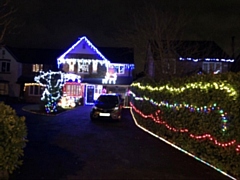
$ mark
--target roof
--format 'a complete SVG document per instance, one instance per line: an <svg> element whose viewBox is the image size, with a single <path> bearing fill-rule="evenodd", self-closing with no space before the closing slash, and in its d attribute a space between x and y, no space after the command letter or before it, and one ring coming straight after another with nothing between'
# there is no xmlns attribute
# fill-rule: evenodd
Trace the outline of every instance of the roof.
<svg viewBox="0 0 240 180"><path fill-rule="evenodd" d="M31 48L22 48L10 47L6 47L9 52L15 57L18 62L24 63L28 63L33 64L33 63L44 64L56 64L57 60L57 57L62 54L64 50L60 49L49 49Z"/></svg>
<svg viewBox="0 0 240 180"><path fill-rule="evenodd" d="M16 83L20 83L18 84L25 83L34 83L35 82L34 77L36 76L32 74L30 75L22 75L18 78Z"/></svg>
<svg viewBox="0 0 240 180"><path fill-rule="evenodd" d="M83 58L89 59L93 59L104 60L111 61L109 62L113 63L134 64L134 53L132 48L120 47L97 47L94 45L92 43L86 36L83 36L66 51L60 56L58 58L58 62L60 62L64 61L64 59L68 58L85 59Z"/></svg>
<svg viewBox="0 0 240 180"><path fill-rule="evenodd" d="M156 58L159 54L158 50L161 45L165 48L161 48L166 52L170 50L169 49L176 55L181 59L179 60L216 60L232 62L234 61L225 51L213 41L172 41L168 42L164 40L160 46L156 41L149 41L150 44L152 48L151 49L154 57ZM168 50L167 48L168 46L169 48Z"/></svg>
<svg viewBox="0 0 240 180"><path fill-rule="evenodd" d="M51 49L31 48L22 48L10 47L6 47L9 52L10 52L12 56L14 56L17 61L23 63L27 63L31 64L35 63L40 64L56 64L57 62L57 58L61 55L62 55L65 50L61 49ZM129 48L113 47L99 47L98 49L108 58L111 63L113 63L134 64L134 58L133 49ZM98 57L94 57L97 55L91 54L83 54L69 53L71 54L66 54L65 58L80 58L95 59Z"/></svg>
<svg viewBox="0 0 240 180"><path fill-rule="evenodd" d="M134 52L133 48L121 47L99 47L98 49L99 49L111 63L117 63L130 64L134 64Z"/></svg>

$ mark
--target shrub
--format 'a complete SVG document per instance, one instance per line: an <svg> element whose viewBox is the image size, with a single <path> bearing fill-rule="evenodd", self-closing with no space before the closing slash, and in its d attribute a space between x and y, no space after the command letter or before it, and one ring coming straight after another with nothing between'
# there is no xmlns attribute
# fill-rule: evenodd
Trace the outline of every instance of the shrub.
<svg viewBox="0 0 240 180"><path fill-rule="evenodd" d="M24 153L23 152L23 148L25 147L27 140L26 141L27 130L25 122L25 117L21 117L17 116L15 110L10 107L11 106L6 105L2 102L0 102L0 135L1 133L0 140L0 179L4 177L1 177L1 173L6 175L6 172L11 174L18 166L22 164L22 160L20 160L20 157L22 157Z"/></svg>
<svg viewBox="0 0 240 180"><path fill-rule="evenodd" d="M239 122L240 113L239 109L240 105L240 73L228 73L215 75L211 74L184 78L177 78L170 81L157 84L146 79L141 79L141 81L135 81L131 86L131 104L135 107L134 114L137 118L138 123L150 131L190 152L196 156L204 160L226 172L236 177L240 177L240 156L239 152L240 142L240 120ZM187 128L187 132L182 131L179 131ZM210 133L211 138L208 138ZM161 113L156 114L157 111Z"/></svg>

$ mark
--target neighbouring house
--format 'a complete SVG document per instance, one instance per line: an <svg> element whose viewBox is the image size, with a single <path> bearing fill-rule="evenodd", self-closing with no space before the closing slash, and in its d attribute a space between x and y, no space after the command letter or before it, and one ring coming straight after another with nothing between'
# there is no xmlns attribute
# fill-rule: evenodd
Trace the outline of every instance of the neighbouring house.
<svg viewBox="0 0 240 180"><path fill-rule="evenodd" d="M235 60L232 64L232 65L230 69L231 72L235 72L236 73L240 71L240 54L237 56L236 56Z"/></svg>
<svg viewBox="0 0 240 180"><path fill-rule="evenodd" d="M133 49L129 48L120 48L106 47L98 48L93 45L87 38L88 37L83 36L75 43L64 53L57 59L59 69L69 74L73 74L81 76L81 84L79 84L82 93L83 99L83 103L88 105L93 103L101 93L119 93L124 98L132 81L133 81L132 72L134 68L134 62ZM66 94L69 95L74 93L76 84L72 84L70 83L66 89Z"/></svg>
<svg viewBox="0 0 240 180"><path fill-rule="evenodd" d="M149 41L147 52L147 55L144 72L151 77L158 81L163 77L177 76L180 77L187 76L198 73L220 73L229 71L234 59L226 53L213 41L178 41L164 42L164 41L159 44L155 41Z"/></svg>
<svg viewBox="0 0 240 180"><path fill-rule="evenodd" d="M20 90L20 86L21 85L17 84L17 80L20 76L22 71L22 65L15 56L7 47L3 46L1 47L0 48L0 101L6 101L10 99L15 99L19 97Z"/></svg>
<svg viewBox="0 0 240 180"><path fill-rule="evenodd" d="M39 103L40 101L40 97L42 96L43 88L43 87L38 84L34 81L34 77L40 72L38 71L49 71L47 70L57 71L57 65L56 60L59 55L63 52L63 50L53 49L48 49L28 48L24 48L8 47L9 51L11 52L21 65L21 69L18 77L14 77L16 83L19 87L18 92L18 97L22 97L20 98L29 103Z"/></svg>

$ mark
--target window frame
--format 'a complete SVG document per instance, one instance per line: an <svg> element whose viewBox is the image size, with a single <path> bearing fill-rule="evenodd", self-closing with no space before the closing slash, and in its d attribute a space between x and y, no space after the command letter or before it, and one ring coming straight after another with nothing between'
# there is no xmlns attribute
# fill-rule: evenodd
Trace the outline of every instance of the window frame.
<svg viewBox="0 0 240 180"><path fill-rule="evenodd" d="M89 63L84 61L78 61L78 73L85 74L89 74ZM81 67L86 67L84 68L88 71L82 71L81 73L80 69L84 69Z"/></svg>
<svg viewBox="0 0 240 180"><path fill-rule="evenodd" d="M11 67L11 60L7 59L0 59L0 73L10 73ZM5 67L3 71L3 68L3 64L5 64Z"/></svg>
<svg viewBox="0 0 240 180"><path fill-rule="evenodd" d="M43 64L32 64L32 72L38 72L43 70Z"/></svg>
<svg viewBox="0 0 240 180"><path fill-rule="evenodd" d="M202 70L206 72L207 73L211 73L211 72L210 69L211 71L211 66L213 66L213 69L212 72L213 70L212 74L213 73L218 70L216 69L219 64L220 66L220 70L219 68L220 72L218 73L222 73L222 64L223 66L222 62L203 62L202 65Z"/></svg>
<svg viewBox="0 0 240 180"><path fill-rule="evenodd" d="M0 96L9 95L9 87L8 86L9 84L5 82L0 82ZM2 94L2 92L3 92L3 93Z"/></svg>
<svg viewBox="0 0 240 180"><path fill-rule="evenodd" d="M41 96L43 92L43 87L38 85L30 85L32 86L28 86L28 95L31 96ZM37 92L39 93L36 93L36 89L34 88L38 88Z"/></svg>

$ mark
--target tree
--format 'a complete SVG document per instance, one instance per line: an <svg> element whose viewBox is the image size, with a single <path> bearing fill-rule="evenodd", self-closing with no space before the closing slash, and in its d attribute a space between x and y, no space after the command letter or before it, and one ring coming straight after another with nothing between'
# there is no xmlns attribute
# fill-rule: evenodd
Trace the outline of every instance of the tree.
<svg viewBox="0 0 240 180"><path fill-rule="evenodd" d="M0 43L2 44L4 40L4 38L7 33L11 33L16 27L16 25L14 23L14 18L13 16L16 11L16 7L15 9L11 4L11 0L1 0L0 3Z"/></svg>
<svg viewBox="0 0 240 180"><path fill-rule="evenodd" d="M38 77L37 75L34 79L37 83L45 88L43 92L41 100L44 102L45 109L47 113L52 113L57 111L57 109L58 103L61 98L63 94L63 93L62 89L65 83L65 78L64 73L60 71L58 72L54 72L50 70L47 72L40 71Z"/></svg>
<svg viewBox="0 0 240 180"><path fill-rule="evenodd" d="M157 71L159 76L164 79L171 77L173 74L171 67L171 58L174 52L170 49L175 49L181 45L182 39L184 39L185 34L185 29L190 22L192 18L189 18L187 14L179 8L175 13L168 11L158 9L149 3L147 3L144 8L135 13L131 15L132 23L132 29L120 29L118 33L120 37L116 39L121 43L127 43L127 46L134 48L135 56L135 61L136 71L140 73L143 68L143 73L148 74L145 72L149 65L145 63L148 46L150 42L152 44L152 51L156 52L155 57L158 61L157 69L155 66L155 71Z"/></svg>

